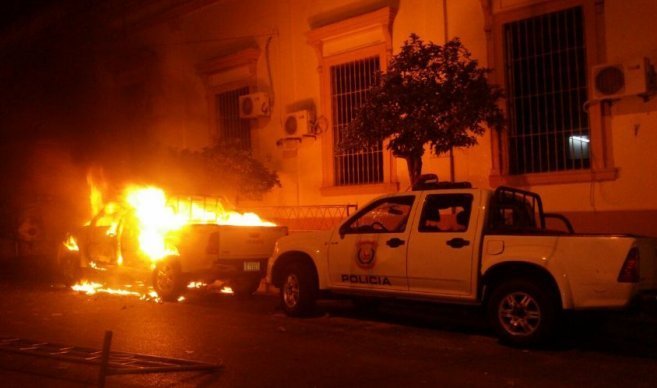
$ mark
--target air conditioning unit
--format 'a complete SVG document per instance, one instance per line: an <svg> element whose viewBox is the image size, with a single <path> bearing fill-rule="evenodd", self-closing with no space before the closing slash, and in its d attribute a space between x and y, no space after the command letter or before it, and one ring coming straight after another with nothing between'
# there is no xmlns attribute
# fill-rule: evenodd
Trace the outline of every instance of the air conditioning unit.
<svg viewBox="0 0 657 388"><path fill-rule="evenodd" d="M284 122L284 128L286 136L300 136L310 134L314 134L313 127L313 122L310 111L306 110L301 110L286 115Z"/></svg>
<svg viewBox="0 0 657 388"><path fill-rule="evenodd" d="M239 117L245 119L251 119L263 116L270 116L270 105L269 96L263 92L257 92L255 93L239 96Z"/></svg>
<svg viewBox="0 0 657 388"><path fill-rule="evenodd" d="M593 66L592 73L593 99L600 100L617 99L625 96L640 95L648 93L651 88L651 79L652 69L647 57L619 64L605 64Z"/></svg>

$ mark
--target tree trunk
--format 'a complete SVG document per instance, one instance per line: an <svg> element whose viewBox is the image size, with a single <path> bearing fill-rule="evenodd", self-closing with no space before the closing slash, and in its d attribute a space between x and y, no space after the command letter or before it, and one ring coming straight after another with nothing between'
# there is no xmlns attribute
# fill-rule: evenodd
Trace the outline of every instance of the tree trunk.
<svg viewBox="0 0 657 388"><path fill-rule="evenodd" d="M422 160L421 156L409 156L405 158L407 165L408 172L411 184L415 183L417 179L418 179L422 172Z"/></svg>

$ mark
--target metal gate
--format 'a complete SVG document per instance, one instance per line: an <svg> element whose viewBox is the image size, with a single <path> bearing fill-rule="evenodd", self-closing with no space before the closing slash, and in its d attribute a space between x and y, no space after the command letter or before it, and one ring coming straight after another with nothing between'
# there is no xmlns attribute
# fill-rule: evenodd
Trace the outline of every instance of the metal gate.
<svg viewBox="0 0 657 388"><path fill-rule="evenodd" d="M195 371L206 372L216 371L222 367L222 362L214 364L182 359L163 357L133 353L117 352L111 352L112 331L106 331L102 349L97 349L44 342L39 342L25 339L9 337L0 337L0 351L30 356L54 359L60 361L99 366L98 387L105 387L106 376L117 375L180 372L191 372Z"/></svg>

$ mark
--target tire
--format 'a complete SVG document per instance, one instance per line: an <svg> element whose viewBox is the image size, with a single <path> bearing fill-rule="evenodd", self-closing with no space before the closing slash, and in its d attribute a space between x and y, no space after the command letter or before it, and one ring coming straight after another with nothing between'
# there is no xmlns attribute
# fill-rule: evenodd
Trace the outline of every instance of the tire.
<svg viewBox="0 0 657 388"><path fill-rule="evenodd" d="M501 342L514 346L529 346L543 344L555 334L556 329L561 309L549 287L545 286L540 282L518 279L503 282L494 288L488 300L487 309L488 320L498 336Z"/></svg>
<svg viewBox="0 0 657 388"><path fill-rule="evenodd" d="M247 297L253 295L258 289L260 285L261 281L260 277L251 276L249 277L242 277L235 280L231 283L231 287L235 296L242 297Z"/></svg>
<svg viewBox="0 0 657 388"><path fill-rule="evenodd" d="M280 301L281 307L286 314L290 316L305 316L311 313L314 308L318 290L317 282L311 267L300 263L292 263L285 267L283 271L283 281L280 288Z"/></svg>
<svg viewBox="0 0 657 388"><path fill-rule="evenodd" d="M152 284L154 289L162 300L167 301L176 301L182 294L184 287L184 283L181 268L179 263L172 259L165 259L158 263L152 273Z"/></svg>

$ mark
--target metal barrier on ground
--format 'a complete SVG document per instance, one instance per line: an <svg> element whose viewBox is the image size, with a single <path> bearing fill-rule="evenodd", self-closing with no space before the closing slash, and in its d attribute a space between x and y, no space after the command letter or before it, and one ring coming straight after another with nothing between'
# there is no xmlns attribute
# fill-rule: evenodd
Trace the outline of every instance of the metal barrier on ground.
<svg viewBox="0 0 657 388"><path fill-rule="evenodd" d="M98 387L104 387L107 376L116 375L203 371L207 372L219 370L223 363L212 364L189 360L163 357L133 353L117 352L111 351L112 331L106 331L104 338L102 350L89 348L28 340L19 338L5 337L0 337L0 351L15 353L30 356L53 359L68 362L99 366Z"/></svg>

